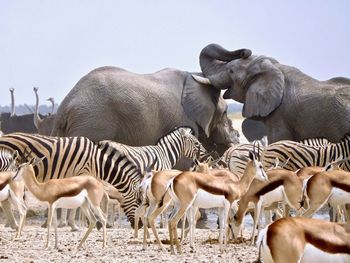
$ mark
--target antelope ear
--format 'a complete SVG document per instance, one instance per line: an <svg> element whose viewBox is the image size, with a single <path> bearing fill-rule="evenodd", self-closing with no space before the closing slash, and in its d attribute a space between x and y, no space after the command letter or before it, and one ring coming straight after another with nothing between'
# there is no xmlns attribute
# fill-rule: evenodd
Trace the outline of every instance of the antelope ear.
<svg viewBox="0 0 350 263"><path fill-rule="evenodd" d="M212 125L213 125L214 116L219 99L220 94L220 90L215 89L210 85L203 84L203 82L199 82L190 75L188 75L183 86L182 99L181 103L186 114L189 118L202 128L205 133L207 137L210 137Z"/></svg>
<svg viewBox="0 0 350 263"><path fill-rule="evenodd" d="M282 101L284 85L284 76L281 70L274 65L270 60L266 58L267 59L259 59L256 63L252 62L252 64L248 69L248 76L250 71L252 71L256 77L254 81L249 85L245 101L243 108L243 116L248 118L251 117L266 117L280 105Z"/></svg>

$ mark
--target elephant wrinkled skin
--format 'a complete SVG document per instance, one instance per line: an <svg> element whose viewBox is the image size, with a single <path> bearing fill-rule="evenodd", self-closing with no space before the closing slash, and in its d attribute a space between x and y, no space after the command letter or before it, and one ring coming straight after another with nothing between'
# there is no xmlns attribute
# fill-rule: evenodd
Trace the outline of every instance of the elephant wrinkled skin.
<svg viewBox="0 0 350 263"><path fill-rule="evenodd" d="M52 135L59 136L85 136L95 141L105 140L107 139L134 146L149 145L155 144L160 137L179 126L190 126L207 149L213 149L217 146L219 151L222 152L231 145L239 142L238 133L233 127L227 116L227 105L225 101L220 95L220 90L214 88L210 85L202 84L195 80L191 73L174 69L165 69L152 74L136 74L117 67L101 67L92 71L82 78L69 93L60 105L58 109Z"/></svg>
<svg viewBox="0 0 350 263"><path fill-rule="evenodd" d="M262 56L249 56L242 59L230 60L223 59L229 51L216 44L210 44L202 50L200 61L203 74L214 86L227 90L224 94L225 99L233 99L244 104L242 113L244 117L262 121L266 127L269 144L281 140L291 140L298 141L308 138L322 137L337 143L346 134L350 132L350 79L341 77L333 78L326 81L319 81L305 74L296 68L281 64L273 58Z"/></svg>

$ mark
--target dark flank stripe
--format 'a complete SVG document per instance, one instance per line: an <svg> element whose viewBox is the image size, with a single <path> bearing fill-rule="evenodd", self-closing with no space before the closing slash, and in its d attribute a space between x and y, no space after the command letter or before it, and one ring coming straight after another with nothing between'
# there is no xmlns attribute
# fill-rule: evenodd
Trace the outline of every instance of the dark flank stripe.
<svg viewBox="0 0 350 263"><path fill-rule="evenodd" d="M342 190L350 193L350 186L349 184L333 181L331 181L332 186L338 188Z"/></svg>
<svg viewBox="0 0 350 263"><path fill-rule="evenodd" d="M69 148L71 152L72 148L74 149L72 154L70 155L69 162L67 168L68 171L72 165L75 161L76 157L80 147L81 139L82 138L78 138L75 140L75 144L74 142L73 144L74 140L72 140L72 144Z"/></svg>
<svg viewBox="0 0 350 263"><path fill-rule="evenodd" d="M59 139L56 144L56 150L54 154L53 159L51 164L52 164L50 179L53 179L53 175L55 174L57 163L58 165L58 160L60 153L60 139Z"/></svg>
<svg viewBox="0 0 350 263"><path fill-rule="evenodd" d="M64 170L64 166L67 160L69 154L71 150L72 145L71 143L71 139L66 138L66 139L63 140L63 143L62 150L65 149L63 153L60 154L63 155L63 156L60 163L59 171L59 175L63 174L69 169Z"/></svg>
<svg viewBox="0 0 350 263"><path fill-rule="evenodd" d="M80 145L79 154L77 161L76 160L75 165L74 169L75 168L80 165L84 154L84 150L86 146L85 143L86 143L85 138L82 138L82 144Z"/></svg>
<svg viewBox="0 0 350 263"><path fill-rule="evenodd" d="M112 168L113 160L113 156L116 151L114 150L113 149L107 157L104 164L102 177L104 181L105 180L106 180L108 176L111 166Z"/></svg>
<svg viewBox="0 0 350 263"><path fill-rule="evenodd" d="M282 185L283 185L283 180L281 179L279 180L273 181L268 184L259 190L256 194L258 196L264 195L269 192L273 190Z"/></svg>

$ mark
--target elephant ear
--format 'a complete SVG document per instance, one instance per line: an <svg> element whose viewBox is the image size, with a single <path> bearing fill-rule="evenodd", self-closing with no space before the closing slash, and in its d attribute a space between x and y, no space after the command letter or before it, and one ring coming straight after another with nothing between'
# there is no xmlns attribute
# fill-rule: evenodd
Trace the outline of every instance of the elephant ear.
<svg viewBox="0 0 350 263"><path fill-rule="evenodd" d="M204 131L207 137L209 137L212 129L214 117L220 94L220 90L215 89L210 85L203 84L203 82L198 82L190 75L188 75L185 81L182 93L182 99L181 103L186 114L191 120L197 123Z"/></svg>
<svg viewBox="0 0 350 263"><path fill-rule="evenodd" d="M248 118L251 117L266 117L280 105L282 101L283 96L284 82L285 84L283 72L273 64L270 59L264 58L266 59L260 59L256 62L252 62L248 69L248 74L253 73L255 80L249 85L248 90L246 94L245 102L243 108L243 116Z"/></svg>

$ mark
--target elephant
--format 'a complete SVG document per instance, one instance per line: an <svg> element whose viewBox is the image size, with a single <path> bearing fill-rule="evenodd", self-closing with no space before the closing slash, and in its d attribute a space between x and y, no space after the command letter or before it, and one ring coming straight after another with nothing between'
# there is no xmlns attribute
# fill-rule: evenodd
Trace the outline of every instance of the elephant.
<svg viewBox="0 0 350 263"><path fill-rule="evenodd" d="M265 126L261 121L254 120L247 118L242 122L241 129L242 127L242 132L249 142L251 142L255 140L260 140L265 136L267 136L267 134Z"/></svg>
<svg viewBox="0 0 350 263"><path fill-rule="evenodd" d="M34 87L33 90L35 94L36 98L35 110L34 114L33 119L34 124L37 129L37 133L39 134L46 135L50 135L52 131L53 126L56 115L54 113L55 103L53 98L51 97L46 100L50 101L52 106L51 107L51 113L45 116L40 116L39 111L39 102L38 87Z"/></svg>
<svg viewBox="0 0 350 263"><path fill-rule="evenodd" d="M118 67L106 66L94 70L82 77L69 93L64 98L57 111L52 136L85 136L94 141L111 140L133 146L151 145L156 143L161 136L180 126L188 126L192 128L200 141L207 150L216 150L222 154L230 145L239 143L239 134L232 126L231 120L227 116L227 104L221 95L220 90L208 84L200 83L202 74L167 68L151 74L137 74ZM231 53L231 59L241 58L242 50Z"/></svg>
<svg viewBox="0 0 350 263"><path fill-rule="evenodd" d="M350 132L350 78L338 77L323 81L316 80L294 67L281 64L275 59L270 57L253 55L243 57L232 61L227 55L231 52L216 44L210 44L203 49L200 55L200 64L204 77L202 82L211 83L214 87L226 90L223 96L226 99L231 99L243 103L242 115L247 118L263 122L266 128L269 144L281 140L290 140L299 141L309 138L321 137L333 142L339 142L344 136Z"/></svg>

